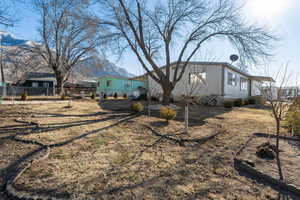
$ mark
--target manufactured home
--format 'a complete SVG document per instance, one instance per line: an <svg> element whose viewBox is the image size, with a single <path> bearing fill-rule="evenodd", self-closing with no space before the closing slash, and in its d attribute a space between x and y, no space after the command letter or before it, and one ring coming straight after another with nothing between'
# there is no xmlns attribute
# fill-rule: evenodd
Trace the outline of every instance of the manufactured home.
<svg viewBox="0 0 300 200"><path fill-rule="evenodd" d="M265 82L274 81L271 77L259 76L255 76L245 72L236 67L231 64L224 62L189 62L183 75L181 80L177 83L171 95L175 98L184 95L194 89L193 94L195 96L199 96L216 95L221 96L225 99L244 98L261 95L260 88L260 83ZM154 93L158 94L162 94L163 92L159 84L154 80L147 74L134 78L137 79L145 80L147 87ZM174 67L176 63L171 63L170 78L172 81L174 72ZM194 85L198 83L202 85L198 87Z"/></svg>
<svg viewBox="0 0 300 200"><path fill-rule="evenodd" d="M139 88L145 88L145 82L136 80L132 80L127 78L122 77L110 76L104 76L98 79L97 92L98 94L103 95L105 94L109 96L113 96L116 92L119 96L122 96L126 94L128 96L132 95L134 92L139 90Z"/></svg>

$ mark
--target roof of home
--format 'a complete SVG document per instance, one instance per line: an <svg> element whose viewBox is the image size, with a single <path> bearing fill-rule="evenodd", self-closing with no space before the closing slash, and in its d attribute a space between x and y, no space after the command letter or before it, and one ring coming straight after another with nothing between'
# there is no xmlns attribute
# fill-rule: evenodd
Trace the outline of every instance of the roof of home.
<svg viewBox="0 0 300 200"><path fill-rule="evenodd" d="M269 80L268 81L272 80L271 81L275 82L272 77L258 76L253 76L246 72L240 69L229 63L225 62L216 62L198 61L192 61L187 63L190 63L188 64L203 65L221 65L225 66L230 69L243 75L257 80L265 81ZM138 78L146 75L149 73L146 73L144 74L133 78ZM179 62L173 62L169 65L172 66L178 63ZM163 66L160 68L164 68L167 66ZM183 61L182 64L184 63Z"/></svg>
<svg viewBox="0 0 300 200"><path fill-rule="evenodd" d="M99 80L103 78L112 78L125 80L138 81L140 80L136 80L133 78L124 77L118 76L105 75L105 76L100 77L96 80Z"/></svg>
<svg viewBox="0 0 300 200"><path fill-rule="evenodd" d="M104 78L109 78L122 79L128 79L130 78L120 76L106 75L100 77L98 77L97 80Z"/></svg>
<svg viewBox="0 0 300 200"><path fill-rule="evenodd" d="M35 72L28 72L26 75L26 80L46 80L51 81L55 80L55 74L53 73L36 72Z"/></svg>
<svg viewBox="0 0 300 200"><path fill-rule="evenodd" d="M260 76L250 76L250 78L260 81L272 82L276 82L272 77Z"/></svg>

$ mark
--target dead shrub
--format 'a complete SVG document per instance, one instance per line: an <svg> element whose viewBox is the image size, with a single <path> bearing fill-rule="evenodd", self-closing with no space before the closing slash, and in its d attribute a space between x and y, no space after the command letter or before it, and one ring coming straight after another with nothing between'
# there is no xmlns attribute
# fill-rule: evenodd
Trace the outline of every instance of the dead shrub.
<svg viewBox="0 0 300 200"><path fill-rule="evenodd" d="M144 106L139 102L134 102L136 103L132 103L131 108L132 111L137 112L142 112L144 110Z"/></svg>
<svg viewBox="0 0 300 200"><path fill-rule="evenodd" d="M165 107L164 106L160 108L160 117L164 119L166 119L167 123L170 119L171 120L175 118L177 114L176 110L171 109L173 108Z"/></svg>

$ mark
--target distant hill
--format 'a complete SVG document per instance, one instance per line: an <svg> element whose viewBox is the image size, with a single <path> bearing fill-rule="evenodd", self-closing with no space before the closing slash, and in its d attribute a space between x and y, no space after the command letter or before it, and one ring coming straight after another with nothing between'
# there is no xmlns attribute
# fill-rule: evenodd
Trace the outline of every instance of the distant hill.
<svg viewBox="0 0 300 200"><path fill-rule="evenodd" d="M130 73L125 69L117 66L113 63L106 59L101 59L98 55L94 55L84 60L75 71L76 75L77 73L76 80L79 81L85 79L93 79L101 77L107 75L123 77L130 78L128 77L133 77L134 75ZM2 47L5 49L19 48L26 46L30 46L34 45L35 42L28 40L16 38L14 35L8 32L0 30L0 43L2 43ZM49 72L49 69L45 69L45 72Z"/></svg>
<svg viewBox="0 0 300 200"><path fill-rule="evenodd" d="M86 72L89 77L92 78L98 78L104 76L108 76L106 75L121 77L130 78L135 76L135 75L130 73L125 69L117 66L113 63L106 59L101 59L99 56L95 55L93 56L92 56L83 61L82 65L84 65L84 67L79 67L80 71L84 71L82 73Z"/></svg>

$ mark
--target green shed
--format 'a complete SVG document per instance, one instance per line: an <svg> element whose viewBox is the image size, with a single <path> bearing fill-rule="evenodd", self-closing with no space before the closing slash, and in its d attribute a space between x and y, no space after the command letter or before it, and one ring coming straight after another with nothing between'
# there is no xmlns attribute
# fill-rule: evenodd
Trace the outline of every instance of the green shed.
<svg viewBox="0 0 300 200"><path fill-rule="evenodd" d="M128 96L132 94L140 88L146 88L146 86L144 82L136 80L131 80L127 78L110 76L104 76L98 79L97 92L99 94L107 94L108 96L112 96L116 93L120 96L125 94Z"/></svg>

